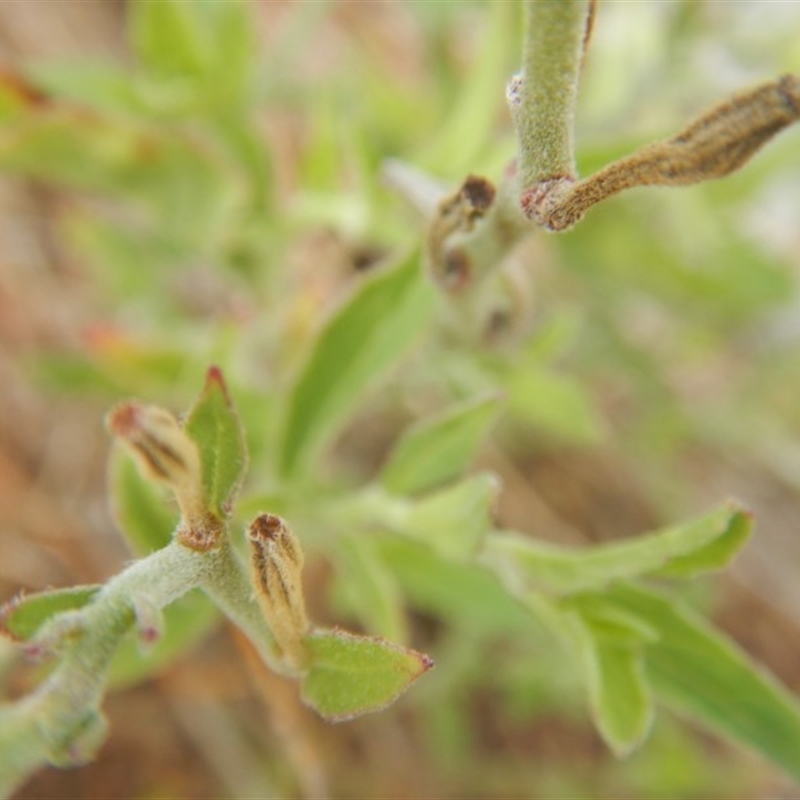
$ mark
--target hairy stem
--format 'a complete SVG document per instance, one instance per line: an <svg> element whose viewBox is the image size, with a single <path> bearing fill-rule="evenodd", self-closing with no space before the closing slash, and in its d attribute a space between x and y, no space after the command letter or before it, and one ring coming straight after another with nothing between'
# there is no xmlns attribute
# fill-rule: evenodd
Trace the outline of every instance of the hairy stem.
<svg viewBox="0 0 800 800"><path fill-rule="evenodd" d="M99 708L112 658L123 637L134 624L133 602L136 596L145 596L153 606L162 608L195 587L209 566L207 559L175 542L147 557L137 561L107 583L92 602L77 613L78 636L68 644L58 666L34 693L14 704L0 708L0 795L5 796L37 768L48 762L79 761L86 758L78 741L89 726L97 730L99 743L102 725Z"/></svg>
<svg viewBox="0 0 800 800"><path fill-rule="evenodd" d="M252 595L249 579L226 536L217 547L207 552L198 552L176 541L133 564L108 582L91 602L75 614L72 628L77 634L67 642L59 664L48 678L31 695L0 709L0 796L5 797L31 773L46 763L69 764L87 760L104 738L104 725L99 710L114 655L123 638L134 625L137 599L144 598L150 608L161 609L194 588L201 587L245 633L265 660L274 668L287 671L279 662L274 639Z"/></svg>
<svg viewBox="0 0 800 800"><path fill-rule="evenodd" d="M518 165L520 185L524 188L545 180L575 176L575 162L573 129L579 77L590 5L586 0L529 0L525 4L523 70L520 103L514 114L518 140Z"/></svg>

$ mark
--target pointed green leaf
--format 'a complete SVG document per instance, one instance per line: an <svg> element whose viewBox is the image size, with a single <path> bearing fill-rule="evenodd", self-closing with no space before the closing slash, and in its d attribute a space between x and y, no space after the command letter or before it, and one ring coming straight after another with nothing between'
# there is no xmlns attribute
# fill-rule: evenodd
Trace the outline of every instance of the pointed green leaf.
<svg viewBox="0 0 800 800"><path fill-rule="evenodd" d="M626 584L613 586L608 596L623 609L638 616L658 633L658 640L646 648L647 674L660 699L680 712L706 724L718 732L755 749L796 778L800 780L800 700L749 658L740 648L693 613L655 592Z"/></svg>
<svg viewBox="0 0 800 800"><path fill-rule="evenodd" d="M598 730L617 756L627 755L643 741L650 729L653 717L653 705L644 672L644 659L640 648L622 645L596 637L587 649L586 660L587 679L590 701Z"/></svg>
<svg viewBox="0 0 800 800"><path fill-rule="evenodd" d="M745 510L733 515L721 535L711 541L706 545L684 555L677 556L671 559L660 569L655 574L667 577L680 578L690 578L702 573L726 567L750 537L753 527L751 514Z"/></svg>
<svg viewBox="0 0 800 800"><path fill-rule="evenodd" d="M382 375L402 354L430 319L434 306L435 292L422 276L419 264L419 253L415 251L394 267L378 273L364 283L342 308L329 320L316 341L314 347L291 392L280 455L280 469L284 476L291 476L316 453L333 434L364 391Z"/></svg>
<svg viewBox="0 0 800 800"><path fill-rule="evenodd" d="M5 634L18 641L29 641L45 622L62 612L78 610L89 603L101 587L94 585L87 585L40 592L32 595L18 595L0 607L0 633Z"/></svg>
<svg viewBox="0 0 800 800"><path fill-rule="evenodd" d="M329 721L343 721L371 712L381 710L393 702L422 674L434 666L429 657L378 638L358 636L338 630L313 632L306 640L312 656L312 666L302 681L302 696L304 701Z"/></svg>
<svg viewBox="0 0 800 800"><path fill-rule="evenodd" d="M424 419L407 430L393 449L381 473L381 482L390 491L400 494L411 494L434 487L460 475L469 464L498 411L499 398L493 395L469 402L450 409L438 416Z"/></svg>
<svg viewBox="0 0 800 800"><path fill-rule="evenodd" d="M111 667L109 681L114 688L125 688L136 684L166 669L169 665L208 635L221 618L215 604L198 589L185 595L163 609L164 623L163 634L144 655L134 634L126 638L116 652Z"/></svg>
<svg viewBox="0 0 800 800"><path fill-rule="evenodd" d="M703 569L714 569L727 562L746 538L750 528L749 513L731 502L697 520L631 539L575 550L536 541L518 534L503 533L492 536L487 540L488 557L535 588L545 586L557 592L566 593L601 587L617 580L652 574L692 575Z"/></svg>
<svg viewBox="0 0 800 800"><path fill-rule="evenodd" d="M243 431L238 415L232 404L220 371L213 366L208 372L204 389L187 416L184 427L186 432L198 446L201 457L204 489L209 510L216 515L225 516L229 513L232 501L244 477L247 461L247 456Z"/></svg>
<svg viewBox="0 0 800 800"><path fill-rule="evenodd" d="M598 730L616 755L620 757L628 754L641 743L649 731L653 718L653 707L650 690L645 677L643 646L621 641L615 629L610 632L606 625L599 625L578 615L571 628L577 633L592 715Z"/></svg>
<svg viewBox="0 0 800 800"><path fill-rule="evenodd" d="M560 601L559 606L563 609L577 611L581 620L594 636L616 644L630 646L647 644L658 640L658 631L637 615L620 608L618 604L611 601L603 594L593 593L572 595Z"/></svg>
<svg viewBox="0 0 800 800"><path fill-rule="evenodd" d="M26 74L33 84L45 92L59 98L69 100L88 108L105 113L130 115L141 113L141 103L137 96L137 90L132 73L113 63L107 63L97 60L78 60L71 62L47 62L32 65L26 69Z"/></svg>
<svg viewBox="0 0 800 800"><path fill-rule="evenodd" d="M130 455L118 446L113 449L110 464L112 507L116 523L136 554L142 556L169 544L180 517L177 508L171 506L159 487L143 477Z"/></svg>
<svg viewBox="0 0 800 800"><path fill-rule="evenodd" d="M144 66L157 73L165 75L183 75L201 71L209 57L212 44L201 24L200 12L195 8L196 4L183 2L179 0L159 0L155 2L132 3L130 7L131 17L129 25L134 50Z"/></svg>
<svg viewBox="0 0 800 800"><path fill-rule="evenodd" d="M467 479L452 487L426 497L415 503L403 525L404 532L426 543L446 558L457 560L469 559L476 553L492 526L492 511L499 493L500 483L495 474L483 473Z"/></svg>

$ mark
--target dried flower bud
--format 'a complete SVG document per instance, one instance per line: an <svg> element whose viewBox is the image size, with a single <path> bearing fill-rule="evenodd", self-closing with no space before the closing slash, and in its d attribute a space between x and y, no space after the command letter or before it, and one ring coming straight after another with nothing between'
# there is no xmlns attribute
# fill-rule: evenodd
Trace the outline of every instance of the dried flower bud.
<svg viewBox="0 0 800 800"><path fill-rule="evenodd" d="M469 175L456 192L441 201L428 232L428 254L432 276L437 283L448 291L459 290L468 284L472 278L470 260L466 254L458 245L458 237L464 238L474 230L478 221L487 215L495 199L496 191L494 185L485 178Z"/></svg>
<svg viewBox="0 0 800 800"><path fill-rule="evenodd" d="M251 551L251 573L257 599L278 645L290 666L300 670L305 666L308 656L303 640L309 629L301 580L303 556L299 543L280 517L269 514L261 514L251 523L248 534Z"/></svg>
<svg viewBox="0 0 800 800"><path fill-rule="evenodd" d="M209 550L217 544L222 534L222 523L207 510L203 489L201 461L197 446L181 427L173 415L161 408L125 402L112 410L107 417L107 426L111 433L118 438L134 457L143 473L148 478L166 485L172 490L181 510L181 521L176 537L185 545L196 550Z"/></svg>
<svg viewBox="0 0 800 800"><path fill-rule="evenodd" d="M112 410L107 418L108 428L131 452L147 477L170 486L177 492L189 485L199 481L200 463L196 446L181 428L174 416L167 411L155 406L145 406L126 402Z"/></svg>

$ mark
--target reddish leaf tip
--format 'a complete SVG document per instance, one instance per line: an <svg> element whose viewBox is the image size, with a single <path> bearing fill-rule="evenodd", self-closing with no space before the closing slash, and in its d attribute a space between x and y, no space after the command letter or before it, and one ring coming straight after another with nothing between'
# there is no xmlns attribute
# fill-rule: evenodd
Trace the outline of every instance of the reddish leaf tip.
<svg viewBox="0 0 800 800"><path fill-rule="evenodd" d="M228 389L221 370L218 366L213 365L208 368L206 375L206 383L205 385L207 390L218 389L222 394L227 405L232 405Z"/></svg>
<svg viewBox="0 0 800 800"><path fill-rule="evenodd" d="M219 384L222 388L225 385L223 376L220 367L213 365L207 369L206 380L207 384Z"/></svg>

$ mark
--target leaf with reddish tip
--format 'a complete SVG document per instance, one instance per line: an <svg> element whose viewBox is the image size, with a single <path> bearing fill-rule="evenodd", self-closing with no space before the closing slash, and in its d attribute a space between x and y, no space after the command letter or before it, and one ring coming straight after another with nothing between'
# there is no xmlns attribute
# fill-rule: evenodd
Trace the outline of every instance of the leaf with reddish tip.
<svg viewBox="0 0 800 800"><path fill-rule="evenodd" d="M100 589L98 585L87 585L46 591L30 595L18 595L0 607L0 632L18 641L29 641L44 624L59 613L77 610L88 604Z"/></svg>
<svg viewBox="0 0 800 800"><path fill-rule="evenodd" d="M202 392L187 416L184 427L186 432L198 447L201 457L204 489L207 506L211 512L218 516L227 516L230 505L242 482L247 464L247 455L243 431L238 414L233 406L221 373L217 367L211 367L208 371L205 385Z"/></svg>
<svg viewBox="0 0 800 800"><path fill-rule="evenodd" d="M302 696L305 703L313 708L326 720L336 722L352 719L363 714L381 710L391 704L422 674L433 667L433 661L426 655L397 645L380 638L359 636L339 630L327 630L313 632L306 640L312 659L312 666L302 682Z"/></svg>

